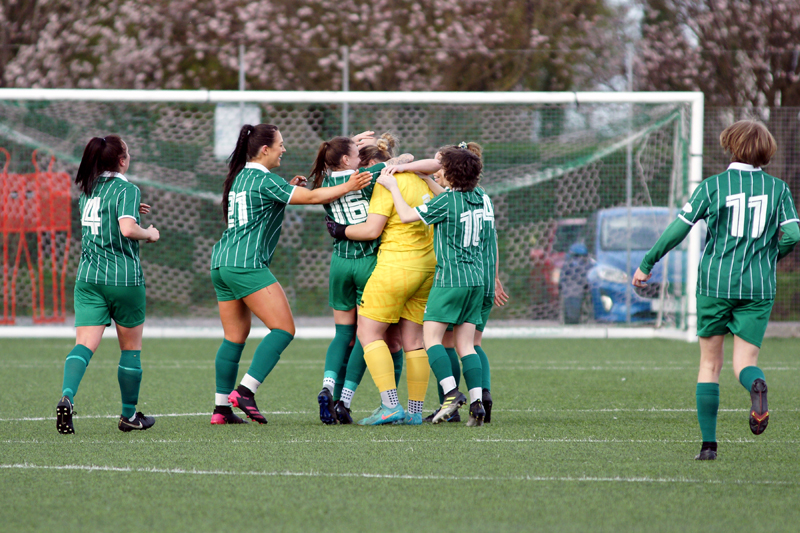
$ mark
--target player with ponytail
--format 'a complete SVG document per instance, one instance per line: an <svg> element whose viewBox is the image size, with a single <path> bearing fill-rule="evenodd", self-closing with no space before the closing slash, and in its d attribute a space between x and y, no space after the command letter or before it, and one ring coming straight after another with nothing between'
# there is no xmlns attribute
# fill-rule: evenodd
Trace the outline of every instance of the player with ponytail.
<svg viewBox="0 0 800 533"><path fill-rule="evenodd" d="M149 213L149 206L140 202L141 193L138 187L128 181L124 174L131 164L127 144L117 135L92 138L86 145L75 180L81 191L79 202L81 217L81 258L77 273L74 294L76 344L66 358L62 386L62 397L56 408L58 433L74 434L72 418L74 398L90 360L100 343L104 330L114 321L121 351L117 374L121 393L122 412L117 425L121 431L146 430L155 423L154 418L136 411L142 374L141 357L143 324L145 320L145 285L139 257L139 241L153 243L159 240L159 231L151 225L146 229L139 225L139 215Z"/></svg>
<svg viewBox="0 0 800 533"><path fill-rule="evenodd" d="M351 423L350 402L366 368L361 345L356 342L356 306L375 265L380 239L361 242L336 239L330 268L329 303L333 310L336 334L327 351L322 388L317 397L320 409L320 419L324 424ZM360 150L352 139L338 136L321 144L311 173L315 187L330 187L339 184L360 167L371 174L374 180L388 164L397 164L414 160L408 153L392 159L391 151L397 142L387 133L376 140L370 138ZM366 220L369 203L375 181L371 185L325 205L328 218L342 224L356 224ZM402 369L402 352L396 327L394 335L389 333L386 338L395 355L396 369Z"/></svg>
<svg viewBox="0 0 800 533"><path fill-rule="evenodd" d="M281 354L294 337L295 329L293 316L283 289L268 268L279 239L286 204L321 204L330 202L350 192L362 189L370 184L371 174L362 172L351 174L348 180L334 187L322 188L311 191L303 188L307 178L298 175L289 182L270 171L279 166L285 149L281 133L273 124L243 125L235 148L229 159L229 170L223 185L223 212L229 225L213 248L211 259L211 276L217 296L224 337L215 359L216 377L215 409L211 419L212 424L243 423L242 419L233 414L231 405L242 409L249 418L261 424L268 423L255 404L255 393L277 363ZM257 347L248 371L234 391L240 357L251 328L251 313L256 315L271 331Z"/></svg>

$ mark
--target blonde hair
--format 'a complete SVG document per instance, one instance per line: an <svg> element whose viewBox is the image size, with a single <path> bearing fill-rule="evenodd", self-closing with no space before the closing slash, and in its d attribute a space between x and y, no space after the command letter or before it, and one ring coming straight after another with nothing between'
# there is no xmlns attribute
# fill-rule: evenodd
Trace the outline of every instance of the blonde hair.
<svg viewBox="0 0 800 533"><path fill-rule="evenodd" d="M725 151L731 153L731 161L749 164L755 167L766 166L777 150L777 145L773 136L762 122L752 119L739 121L724 129L720 135L720 144Z"/></svg>
<svg viewBox="0 0 800 533"><path fill-rule="evenodd" d="M375 145L362 147L359 152L360 166L364 167L368 166L369 162L374 160L380 162L385 162L392 158L397 144L397 141L391 133L386 132L379 137Z"/></svg>

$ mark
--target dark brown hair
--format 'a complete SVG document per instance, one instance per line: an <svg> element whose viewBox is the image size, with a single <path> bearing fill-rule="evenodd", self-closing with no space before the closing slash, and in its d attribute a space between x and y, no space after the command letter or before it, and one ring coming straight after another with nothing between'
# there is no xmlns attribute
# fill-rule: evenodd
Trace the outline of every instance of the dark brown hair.
<svg viewBox="0 0 800 533"><path fill-rule="evenodd" d="M348 137L338 136L329 141L325 141L321 144L313 166L310 175L313 180L313 188L317 188L321 186L327 170L338 167L340 165L343 156L349 155L351 147L355 145L354 141Z"/></svg>
<svg viewBox="0 0 800 533"><path fill-rule="evenodd" d="M103 138L94 137L87 143L74 181L86 196L90 196L93 189L102 173L107 171L112 172L118 172L120 167L119 162L126 152L126 146L118 135L109 135Z"/></svg>
<svg viewBox="0 0 800 533"><path fill-rule="evenodd" d="M454 190L466 192L473 190L479 182L482 169L482 163L480 157L470 150L456 146L449 146L440 150L441 159L441 163L446 180Z"/></svg>
<svg viewBox="0 0 800 533"><path fill-rule="evenodd" d="M394 157L394 150L397 144L396 139L388 132L381 135L374 146L365 146L360 149L359 154L360 161L359 164L360 168L369 166L370 161L385 162Z"/></svg>
<svg viewBox="0 0 800 533"><path fill-rule="evenodd" d="M749 164L755 167L761 167L767 165L777 150L777 143L765 125L761 121L749 119L739 121L724 129L720 136L720 144L725 151L731 153L731 161Z"/></svg>
<svg viewBox="0 0 800 533"><path fill-rule="evenodd" d="M278 130L277 126L266 124L260 124L255 126L247 124L241 128L235 149L228 159L228 165L229 169L224 183L223 190L222 206L225 219L227 219L228 213L228 195L232 187L234 180L239 173L244 168L247 161L256 157L261 147L266 146L272 147L277 137Z"/></svg>

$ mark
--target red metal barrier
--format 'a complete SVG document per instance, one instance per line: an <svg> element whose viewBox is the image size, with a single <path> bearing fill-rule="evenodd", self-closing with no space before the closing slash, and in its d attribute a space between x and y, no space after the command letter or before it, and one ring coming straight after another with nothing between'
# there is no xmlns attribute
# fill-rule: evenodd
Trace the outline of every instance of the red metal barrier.
<svg viewBox="0 0 800 533"><path fill-rule="evenodd" d="M47 171L40 171L36 150L32 156L35 172L31 174L11 174L7 172L11 156L6 149L0 148L6 159L1 177L0 200L2 211L0 218L0 231L3 241L3 314L0 324L11 324L15 323L17 302L16 283L23 251L31 281L31 303L34 323L65 322L65 285L71 235L71 213L70 176L63 172L52 172L55 158L51 156ZM45 283L47 267L51 286L52 312L46 313L46 287ZM30 235L36 235L36 268L34 268L28 241ZM15 239L17 243L13 267L10 261L9 252ZM59 237L64 239L63 258L59 261ZM49 261L45 262L45 255L49 255Z"/></svg>

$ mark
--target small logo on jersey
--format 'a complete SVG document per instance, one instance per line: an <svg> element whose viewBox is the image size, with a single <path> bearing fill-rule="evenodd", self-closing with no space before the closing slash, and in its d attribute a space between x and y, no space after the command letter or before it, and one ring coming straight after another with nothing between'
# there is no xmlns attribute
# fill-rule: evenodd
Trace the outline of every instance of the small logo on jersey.
<svg viewBox="0 0 800 533"><path fill-rule="evenodd" d="M693 210L693 209L692 205L688 202L683 206L683 211L687 213L691 213Z"/></svg>
<svg viewBox="0 0 800 533"><path fill-rule="evenodd" d="M418 206L419 211L424 212L422 213L427 213L428 211L427 205L423 203L422 205Z"/></svg>

